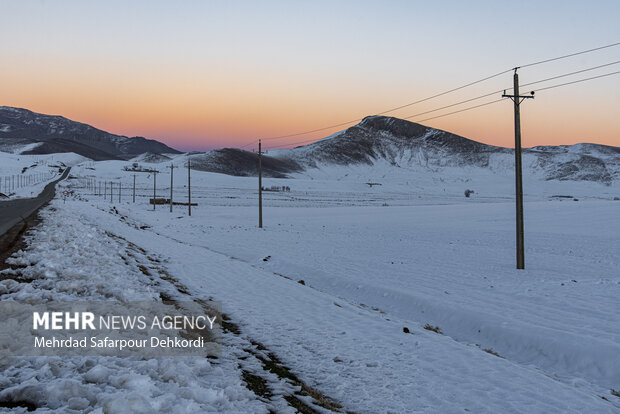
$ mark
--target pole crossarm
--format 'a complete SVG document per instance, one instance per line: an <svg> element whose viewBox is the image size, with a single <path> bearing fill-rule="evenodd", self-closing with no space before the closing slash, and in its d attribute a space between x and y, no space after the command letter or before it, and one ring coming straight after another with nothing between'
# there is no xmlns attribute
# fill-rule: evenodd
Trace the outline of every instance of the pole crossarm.
<svg viewBox="0 0 620 414"><path fill-rule="evenodd" d="M533 91L530 92L530 95L519 95L518 89L515 89L516 94L512 95L506 94L506 90L503 91L502 98L510 98L517 106L521 104L522 103L524 99L533 99L534 97L535 92ZM518 83L518 79L517 70L521 67L516 67L512 69L514 70L514 76Z"/></svg>
<svg viewBox="0 0 620 414"><path fill-rule="evenodd" d="M520 105L523 100L528 99L533 99L534 97L534 91L531 91L531 95L518 95L520 96L506 94L504 90L504 92L502 95L503 98L509 98L518 105ZM515 99L518 99L518 102L515 102Z"/></svg>

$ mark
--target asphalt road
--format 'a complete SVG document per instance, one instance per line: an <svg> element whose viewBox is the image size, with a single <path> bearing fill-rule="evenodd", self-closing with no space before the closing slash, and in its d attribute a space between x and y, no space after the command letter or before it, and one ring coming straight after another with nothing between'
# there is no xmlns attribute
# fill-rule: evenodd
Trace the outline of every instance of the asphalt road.
<svg viewBox="0 0 620 414"><path fill-rule="evenodd" d="M5 234L8 230L27 217L43 205L51 200L55 194L55 187L56 183L66 178L70 170L69 166L58 179L46 185L41 193L37 197L11 200L5 201L0 201L0 236Z"/></svg>

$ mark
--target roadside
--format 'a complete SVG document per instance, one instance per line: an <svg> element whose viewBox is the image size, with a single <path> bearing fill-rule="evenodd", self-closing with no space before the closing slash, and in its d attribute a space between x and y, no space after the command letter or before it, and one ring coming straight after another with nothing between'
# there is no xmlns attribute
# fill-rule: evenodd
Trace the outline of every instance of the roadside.
<svg viewBox="0 0 620 414"><path fill-rule="evenodd" d="M47 184L38 196L31 198L25 198L3 201L0 202L0 240L0 251L4 252L6 248L12 243L11 237L14 241L16 236L22 233L27 226L28 220L32 221L38 209L39 209L55 197L55 192L56 184L66 178L70 172L71 167L67 167L59 178ZM3 236L10 232L8 243ZM22 227L16 229L15 226Z"/></svg>
<svg viewBox="0 0 620 414"><path fill-rule="evenodd" d="M218 358L186 357L144 359L107 357L55 357L5 358L0 363L0 409L11 409L20 412L43 408L52 412L87 412L98 409L114 413L159 412L173 413L200 412L307 413L340 412L339 405L299 379L263 345L244 336L235 322L223 313L222 355ZM189 290L167 271L164 257L146 250L78 212L56 199L39 212L40 220L25 232L21 232L17 250L7 259L0 275L0 300L35 301L113 300L126 301L151 300L173 304L177 301L193 300L202 303L211 298L190 295ZM69 201L75 207L84 203Z"/></svg>

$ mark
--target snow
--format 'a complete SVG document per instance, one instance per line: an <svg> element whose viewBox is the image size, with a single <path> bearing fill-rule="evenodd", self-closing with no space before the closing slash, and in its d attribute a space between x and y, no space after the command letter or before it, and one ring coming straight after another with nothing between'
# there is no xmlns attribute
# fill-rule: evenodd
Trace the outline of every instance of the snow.
<svg viewBox="0 0 620 414"><path fill-rule="evenodd" d="M95 412L144 413L228 412L267 412L263 404L253 398L253 394L242 385L236 360L224 352L222 358L213 361L202 357L155 358L151 359L106 357L56 357L2 358L0 365L2 371L0 401L25 401L37 404L43 403L52 412L64 413L71 408ZM170 283L160 279L157 287L136 265L142 263L154 271L154 262L134 246L119 238L109 236L105 228L91 222L93 212L83 214L76 203L64 203L57 199L40 214L46 223L37 231L27 252L20 251L9 263L27 266L17 271L23 277L34 280L30 283L20 283L10 278L0 281L1 299L34 302L53 300L159 300L160 291L173 293L175 289ZM3 271L5 277L12 277L16 271ZM70 205L77 209L66 209Z"/></svg>
<svg viewBox="0 0 620 414"><path fill-rule="evenodd" d="M38 155L34 155L12 154L4 152L0 152L0 193L6 195L8 199L36 197L48 183L56 179L60 176L59 167L62 168L84 162L83 167L88 165L86 158L73 153L69 153ZM20 184L19 176L22 179Z"/></svg>
<svg viewBox="0 0 620 414"><path fill-rule="evenodd" d="M28 144L25 145L20 147L16 153L22 154L25 152L30 151L42 145L42 142L37 142Z"/></svg>
<svg viewBox="0 0 620 414"><path fill-rule="evenodd" d="M36 358L2 361L0 400L26 400L60 413L70 408L98 412L295 412L283 397L294 395L296 385L266 370L258 358L272 353L300 379L351 411L363 413L414 412L523 412L540 413L617 412L620 399L609 392L620 387L620 275L618 203L618 183L607 186L590 182L540 181L525 175L526 270L514 270L514 204L511 198L513 182L506 174L445 167L440 176L427 170L379 164L347 168L324 166L289 179L264 179L263 186L290 185L291 193L264 192L264 229L256 228L256 179L192 171L192 217L187 217L187 207L150 206L152 175L137 173L137 203L131 203L132 173L121 170L131 162L109 161L75 165L72 179L59 184L75 194L64 200L58 196L42 213L43 224L28 236L29 248L10 259L31 282L1 281L0 300L33 300L49 298L72 300L159 300L161 293L178 294L178 285L184 286L194 299L217 299L240 331L224 333L222 358L162 358L146 360L108 357ZM175 201L186 201L185 155L175 156ZM243 378L245 371L265 379L273 397L260 397L246 388ZM115 182L113 201L83 187L84 178ZM169 197L169 161L158 165L158 197ZM171 278L148 278L137 266L164 269ZM493 161L497 169L510 168L508 159ZM122 202L118 202L116 182L123 182ZM580 201L550 197L567 193ZM467 187L477 191L469 199L462 194ZM424 328L438 327L442 334Z"/></svg>

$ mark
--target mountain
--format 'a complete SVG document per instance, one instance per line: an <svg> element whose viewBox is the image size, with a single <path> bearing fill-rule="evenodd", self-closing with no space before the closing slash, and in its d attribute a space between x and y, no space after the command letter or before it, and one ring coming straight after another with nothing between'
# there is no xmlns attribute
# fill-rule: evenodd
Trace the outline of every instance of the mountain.
<svg viewBox="0 0 620 414"><path fill-rule="evenodd" d="M258 163L257 154L251 152L233 148L225 148L207 152L201 155L196 155L192 156L192 168L197 170L213 172L239 176L258 176ZM262 172L265 177L285 178L291 173L295 173L304 171L303 167L293 159L279 158L263 154L261 162Z"/></svg>
<svg viewBox="0 0 620 414"><path fill-rule="evenodd" d="M151 163L157 163L166 162L172 160L172 158L162 154L156 154L149 152L145 153L131 159L130 161L136 162Z"/></svg>
<svg viewBox="0 0 620 414"><path fill-rule="evenodd" d="M373 171L389 174L388 170L403 169L409 173L427 171L436 173L439 177L450 169L461 169L463 177L468 174L464 171L483 170L495 174L509 176L514 171L514 150L480 143L451 133L393 117L379 116L368 116L356 125L309 145L286 150L270 150L263 158L263 163L274 169L267 169L266 176L285 177L301 173L312 176L318 171L328 170L337 174L335 167L358 168L365 166L374 168L361 169L369 174ZM577 144L568 146L541 146L523 150L524 174L539 180L577 181L592 182L609 185L620 178L620 148L595 144ZM242 150L226 148L212 151L198 158L197 169L234 175L251 176L257 174L257 154Z"/></svg>
<svg viewBox="0 0 620 414"><path fill-rule="evenodd" d="M468 173L475 169L509 177L514 172L514 150L485 144L444 131L396 118L383 116L368 116L358 124L311 144L291 149L267 151L263 156L263 174L268 177L286 177L301 173L313 177L319 171L348 175L352 167L368 175L374 174L393 175L398 168L402 174L434 172L439 178L451 168L451 174L461 174L465 181ZM596 144L578 144L557 146L542 146L523 149L523 163L524 175L543 181L574 181L597 182L608 186L620 178L620 148ZM238 149L223 148L193 157L196 169L233 175L252 176L258 174L256 154Z"/></svg>
<svg viewBox="0 0 620 414"><path fill-rule="evenodd" d="M44 115L24 109L2 106L0 110L0 150L8 150L28 145L23 154L44 154L62 152L72 152L95 160L116 159L129 159L137 155L148 152L156 154L180 152L160 142L140 137L129 137L112 134L82 123L76 122L60 116Z"/></svg>
<svg viewBox="0 0 620 414"><path fill-rule="evenodd" d="M424 166L455 166L476 165L482 167L488 166L491 154L504 153L510 150L481 143L447 132L435 129L397 118L381 116L371 116L365 118L358 124L343 131L304 147L295 148L286 152L277 152L279 157L296 159L307 167L317 167L322 164L335 164L339 165L362 164L374 165L378 160L383 160L395 166L407 166L413 164L420 164Z"/></svg>

